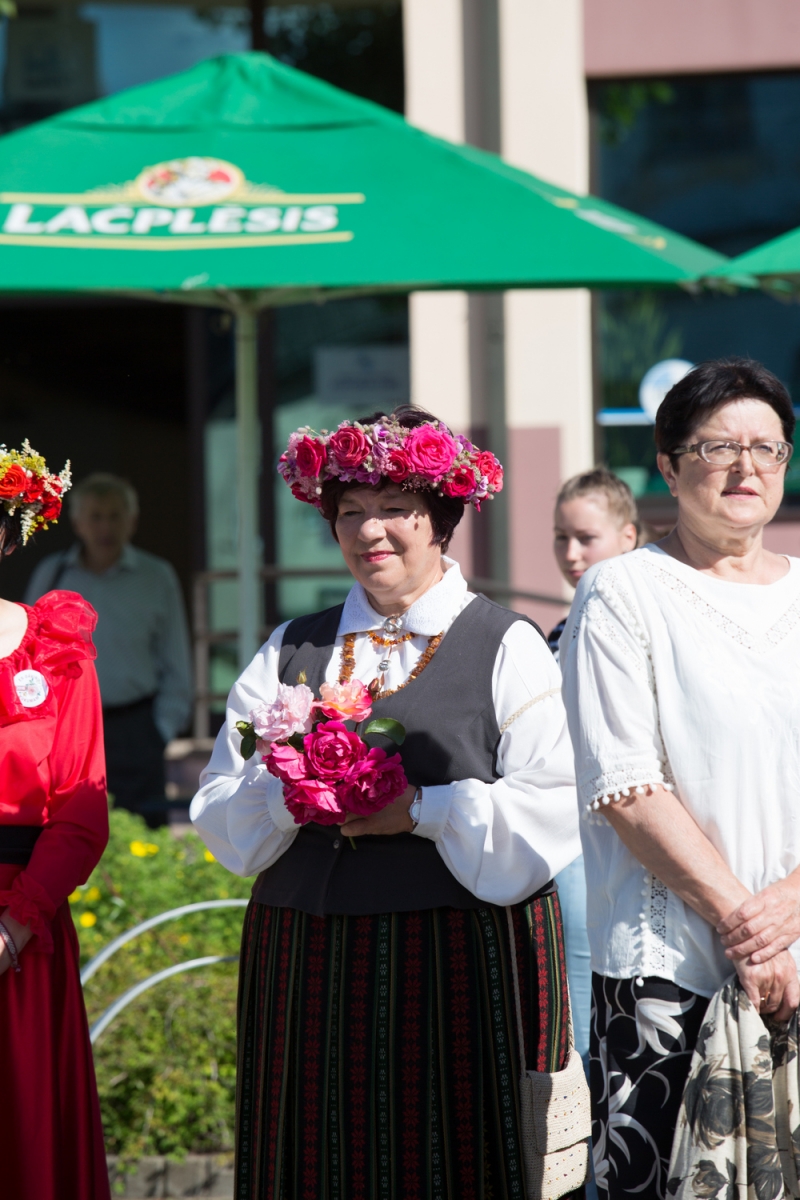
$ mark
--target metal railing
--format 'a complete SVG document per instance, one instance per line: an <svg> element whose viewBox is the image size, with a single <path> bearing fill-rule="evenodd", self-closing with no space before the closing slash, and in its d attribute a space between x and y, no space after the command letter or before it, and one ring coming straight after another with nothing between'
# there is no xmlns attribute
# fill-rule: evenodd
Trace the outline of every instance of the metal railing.
<svg viewBox="0 0 800 1200"><path fill-rule="evenodd" d="M193 631L195 692L194 713L194 739L203 739L209 737L211 704L226 700L226 692L216 692L211 689L211 648L220 645L235 645L238 635L236 630L215 630L210 627L209 587L216 582L234 581L239 577L234 570L213 570L195 573L193 581ZM563 598L517 588L501 581L480 577L472 577L468 581L470 587L504 603L518 601L564 607L570 603ZM268 565L261 568L261 578L266 584L291 579L332 579L351 580L353 576L344 568L300 568ZM263 626L260 632L262 641L267 640L275 626Z"/></svg>

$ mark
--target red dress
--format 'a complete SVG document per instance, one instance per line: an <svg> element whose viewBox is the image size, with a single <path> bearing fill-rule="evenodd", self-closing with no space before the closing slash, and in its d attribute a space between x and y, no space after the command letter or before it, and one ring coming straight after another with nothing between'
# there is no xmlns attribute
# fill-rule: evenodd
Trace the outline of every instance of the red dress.
<svg viewBox="0 0 800 1200"><path fill-rule="evenodd" d="M12 1200L109 1200L109 1187L92 1055L80 982L78 944L66 897L84 881L101 857L109 836L100 702L91 637L97 618L93 608L74 592L56 591L43 596L28 612L28 628L19 649L0 661L0 825L42 826L27 867L0 863L0 913L8 906L14 919L31 926L35 934L20 954L20 973L10 969L0 976L0 1195Z"/></svg>

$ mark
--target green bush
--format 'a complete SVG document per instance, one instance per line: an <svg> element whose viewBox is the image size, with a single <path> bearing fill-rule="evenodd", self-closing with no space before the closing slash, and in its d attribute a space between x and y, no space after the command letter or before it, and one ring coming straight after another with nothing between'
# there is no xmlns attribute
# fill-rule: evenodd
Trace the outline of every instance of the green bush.
<svg viewBox="0 0 800 1200"><path fill-rule="evenodd" d="M164 981L134 1000L100 1036L94 1051L107 1151L128 1160L159 1154L181 1157L188 1152L226 1152L232 1148L235 1087L235 1012L237 965L234 961L193 970ZM195 901L249 896L251 882L224 871L193 833L177 839L167 830L151 831L141 819L119 809L110 813L111 833L108 849L88 882L69 898L80 941L82 966L119 933L158 913ZM189 915L156 927L119 950L86 984L85 996L90 1025L132 984L174 963L209 955L238 954L244 908L229 908Z"/></svg>

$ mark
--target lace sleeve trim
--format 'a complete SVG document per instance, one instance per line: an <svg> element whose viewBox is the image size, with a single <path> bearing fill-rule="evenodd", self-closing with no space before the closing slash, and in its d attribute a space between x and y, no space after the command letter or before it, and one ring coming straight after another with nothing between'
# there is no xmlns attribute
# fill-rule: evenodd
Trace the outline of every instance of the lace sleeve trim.
<svg viewBox="0 0 800 1200"><path fill-rule="evenodd" d="M664 769L621 767L612 772L606 773L596 778L587 789L593 798L585 804L584 819L601 823L603 819L601 815L594 818L594 814L601 814L603 808L632 794L651 795L654 787L659 786L672 793L675 789L674 781L666 777Z"/></svg>

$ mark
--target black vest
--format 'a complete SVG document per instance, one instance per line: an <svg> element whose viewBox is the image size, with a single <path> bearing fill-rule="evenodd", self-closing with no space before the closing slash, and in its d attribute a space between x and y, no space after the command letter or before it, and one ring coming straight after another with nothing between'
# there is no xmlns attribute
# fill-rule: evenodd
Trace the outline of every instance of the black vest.
<svg viewBox="0 0 800 1200"><path fill-rule="evenodd" d="M373 717L391 717L405 725L406 739L399 751L409 783L425 788L473 777L489 784L497 778L496 755L500 737L492 696L492 671L503 636L514 622L528 619L478 595L456 618L427 667L414 681L373 705ZM316 914L360 914L419 910L438 907L479 908L484 903L460 884L448 869L432 840L411 834L361 836L355 840L355 851L339 826L303 825L289 849L257 878L253 891L255 901ZM318 696L332 653L342 611L341 606L292 621L285 632L279 664L280 681L294 685L303 671L308 685ZM369 742L393 753L397 748L384 737L370 735Z"/></svg>

